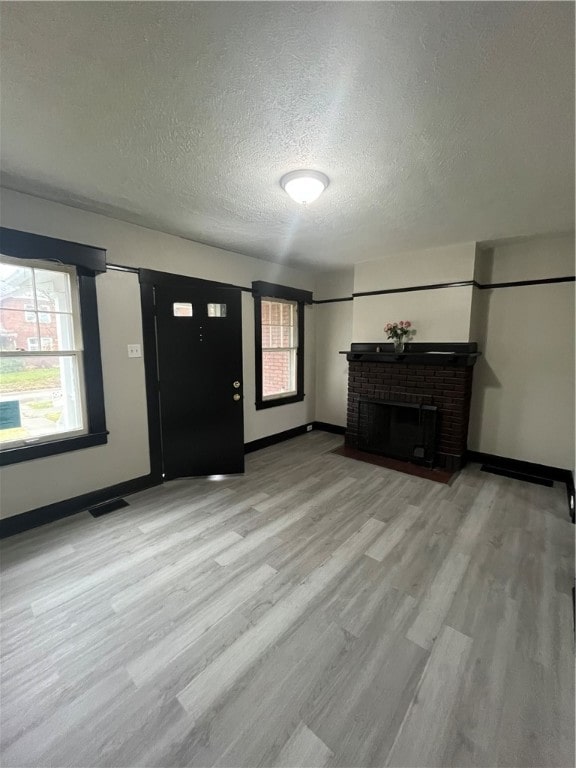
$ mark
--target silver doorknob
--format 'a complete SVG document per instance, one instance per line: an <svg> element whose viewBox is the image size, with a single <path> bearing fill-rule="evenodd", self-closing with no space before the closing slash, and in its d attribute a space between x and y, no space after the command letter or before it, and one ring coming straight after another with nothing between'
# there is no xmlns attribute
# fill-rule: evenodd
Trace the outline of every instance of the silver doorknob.
<svg viewBox="0 0 576 768"><path fill-rule="evenodd" d="M241 386L240 382L237 380L233 382L233 387L237 389Z"/></svg>
<svg viewBox="0 0 576 768"><path fill-rule="evenodd" d="M239 401L241 398L239 394L234 394L233 396L233 400L235 401Z"/></svg>

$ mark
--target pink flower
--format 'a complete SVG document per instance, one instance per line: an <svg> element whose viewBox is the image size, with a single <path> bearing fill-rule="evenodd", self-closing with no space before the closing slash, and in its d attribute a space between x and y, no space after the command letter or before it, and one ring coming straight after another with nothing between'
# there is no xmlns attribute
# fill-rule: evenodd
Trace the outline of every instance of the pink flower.
<svg viewBox="0 0 576 768"><path fill-rule="evenodd" d="M404 321L399 321L399 326L402 327L404 326Z"/></svg>
<svg viewBox="0 0 576 768"><path fill-rule="evenodd" d="M411 322L409 321L405 321L404 323L404 327L406 328L410 328L411 326Z"/></svg>
<svg viewBox="0 0 576 768"><path fill-rule="evenodd" d="M386 332L390 331L391 327L392 327L390 323L387 323L385 327L384 326L384 331Z"/></svg>

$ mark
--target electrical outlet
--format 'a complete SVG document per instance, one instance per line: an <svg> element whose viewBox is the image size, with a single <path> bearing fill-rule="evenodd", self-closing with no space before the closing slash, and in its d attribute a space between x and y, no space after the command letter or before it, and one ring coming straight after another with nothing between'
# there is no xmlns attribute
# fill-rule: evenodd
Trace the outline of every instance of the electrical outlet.
<svg viewBox="0 0 576 768"><path fill-rule="evenodd" d="M138 358L142 357L141 348L141 344L128 344L127 349L128 347L128 358Z"/></svg>
<svg viewBox="0 0 576 768"><path fill-rule="evenodd" d="M307 432L309 432L313 430L313 426L312 424L308 424L306 428Z"/></svg>

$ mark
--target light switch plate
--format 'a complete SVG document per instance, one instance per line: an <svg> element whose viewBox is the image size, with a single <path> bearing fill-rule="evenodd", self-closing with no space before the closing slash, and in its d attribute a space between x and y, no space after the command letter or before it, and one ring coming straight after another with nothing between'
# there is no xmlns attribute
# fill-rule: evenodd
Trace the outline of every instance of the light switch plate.
<svg viewBox="0 0 576 768"><path fill-rule="evenodd" d="M141 349L141 344L128 344L128 358L139 358L142 356Z"/></svg>

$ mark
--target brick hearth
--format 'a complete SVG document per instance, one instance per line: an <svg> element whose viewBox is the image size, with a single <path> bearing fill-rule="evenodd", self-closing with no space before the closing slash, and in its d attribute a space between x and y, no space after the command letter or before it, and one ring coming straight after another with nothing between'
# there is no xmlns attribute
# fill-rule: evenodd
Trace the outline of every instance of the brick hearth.
<svg viewBox="0 0 576 768"><path fill-rule="evenodd" d="M435 465L451 470L459 470L464 463L466 450L473 370L472 365L439 365L372 360L368 361L349 361L348 400L346 444L354 448L358 448L358 403L360 398L368 398L376 400L413 403L436 406L438 410L438 438Z"/></svg>

